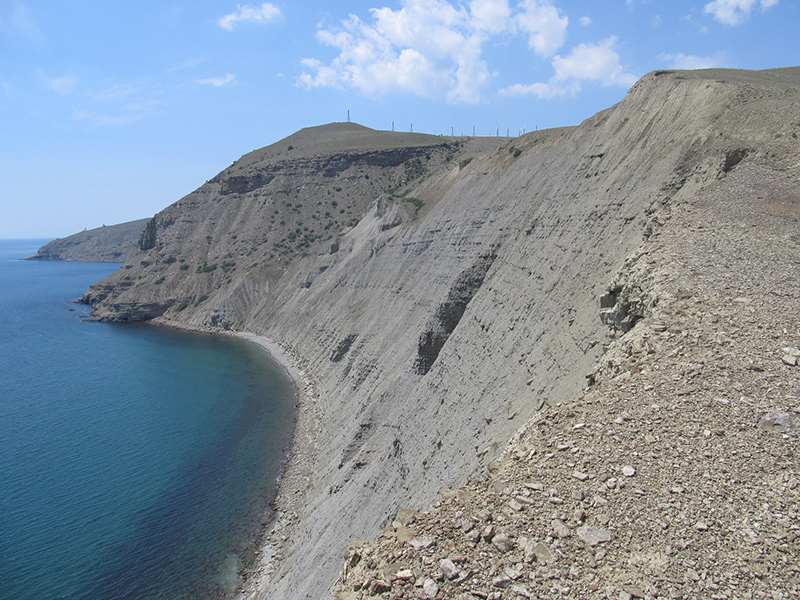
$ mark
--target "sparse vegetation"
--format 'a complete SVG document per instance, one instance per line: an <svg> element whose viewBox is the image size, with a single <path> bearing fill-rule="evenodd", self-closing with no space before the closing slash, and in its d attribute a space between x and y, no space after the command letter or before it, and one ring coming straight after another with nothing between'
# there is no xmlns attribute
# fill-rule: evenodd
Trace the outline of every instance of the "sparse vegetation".
<svg viewBox="0 0 800 600"><path fill-rule="evenodd" d="M197 267L197 273L208 273L212 272L217 269L217 262L210 265L205 261L203 261L203 264Z"/></svg>

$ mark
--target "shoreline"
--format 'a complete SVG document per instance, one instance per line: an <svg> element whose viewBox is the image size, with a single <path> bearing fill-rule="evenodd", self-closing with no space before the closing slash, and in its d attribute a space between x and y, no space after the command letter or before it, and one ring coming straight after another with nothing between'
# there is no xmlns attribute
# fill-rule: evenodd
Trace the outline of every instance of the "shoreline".
<svg viewBox="0 0 800 600"><path fill-rule="evenodd" d="M319 420L316 407L317 396L298 357L291 351L265 336L245 331L234 331L208 327L194 327L159 318L149 321L152 326L169 328L197 333L234 337L257 345L279 364L293 383L295 394L295 415L291 437L275 495L269 504L269 508L262 518L263 530L254 550L255 558L240 567L238 574L239 584L230 597L234 600L262 600L266 598L267 588L275 579L283 577L287 570L285 560L289 552L295 527L298 521L298 509L304 505L305 494L309 484L317 449L315 432L319 431Z"/></svg>
<svg viewBox="0 0 800 600"><path fill-rule="evenodd" d="M277 490L271 505L272 518L265 521L265 528L255 550L255 559L240 572L241 584L233 597L237 600L257 600L265 597L267 588L274 579L283 575L285 560L293 538L292 534L298 519L297 509L304 504L304 496L310 480L311 469L316 450L314 435L318 422L315 412L316 395L300 362L290 351L264 336L244 331L223 333L252 343L262 348L281 366L292 381L295 389L295 418L286 461L283 466Z"/></svg>

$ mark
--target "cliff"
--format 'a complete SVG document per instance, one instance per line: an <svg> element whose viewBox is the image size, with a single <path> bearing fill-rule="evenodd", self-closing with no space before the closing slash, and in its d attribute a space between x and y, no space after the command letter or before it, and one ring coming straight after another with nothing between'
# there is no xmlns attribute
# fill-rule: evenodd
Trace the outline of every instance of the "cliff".
<svg viewBox="0 0 800 600"><path fill-rule="evenodd" d="M51 241L40 248L35 255L29 256L27 260L59 260L93 262L125 262L134 256L139 250L139 239L149 219L142 219L115 225L105 226L81 232Z"/></svg>
<svg viewBox="0 0 800 600"><path fill-rule="evenodd" d="M252 332L275 340L307 375L310 390L299 417L305 432L292 457L307 478L283 496L270 569L251 582L251 597L322 598L332 589L349 539L377 536L402 508L423 510L443 488L457 488L502 457L507 443L546 407L577 400L588 383L597 386L636 368L637 336L701 281L723 273L728 286L713 286L714 306L730 306L743 292L781 305L781 319L767 323L775 344L798 347L798 287L784 284L777 300L769 295L770 278L759 262L780 256L783 279L796 282L800 249L797 240L800 101L800 68L753 72L733 71L655 72L638 81L622 102L575 127L531 133L516 139L463 139L375 132L347 123L310 129L250 154L153 218L145 250L85 294L98 317L109 320L143 320L188 327ZM763 241L764 253L750 252L747 272L739 272L739 238ZM347 593L379 593L378 589L348 583ZM678 369L664 376L678 383L690 375ZM752 217L737 229L730 220L741 213ZM736 196L738 205L727 214L726 198ZM682 236L687 227L697 228L696 236ZM657 278L661 264L674 265ZM730 336L750 335L741 327Z"/></svg>

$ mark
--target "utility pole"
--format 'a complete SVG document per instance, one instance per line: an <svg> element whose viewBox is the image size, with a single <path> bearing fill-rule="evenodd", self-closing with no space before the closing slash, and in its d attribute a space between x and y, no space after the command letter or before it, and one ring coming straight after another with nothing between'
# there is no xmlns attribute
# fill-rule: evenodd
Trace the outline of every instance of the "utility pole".
<svg viewBox="0 0 800 600"><path fill-rule="evenodd" d="M350 120L350 111L348 108L347 113L347 121L348 123L352 122Z"/></svg>
<svg viewBox="0 0 800 600"><path fill-rule="evenodd" d="M410 132L414 133L413 132L413 123L411 123L410 126Z"/></svg>

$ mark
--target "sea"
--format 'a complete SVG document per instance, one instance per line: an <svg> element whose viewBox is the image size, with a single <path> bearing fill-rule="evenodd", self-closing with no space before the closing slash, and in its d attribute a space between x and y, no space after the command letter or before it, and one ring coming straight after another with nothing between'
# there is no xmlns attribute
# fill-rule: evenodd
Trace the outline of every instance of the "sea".
<svg viewBox="0 0 800 600"><path fill-rule="evenodd" d="M254 560L257 543L264 529L291 438L295 406L294 386L281 367L256 345L240 339L184 332L142 324L112 324L89 321L90 308L73 302L94 282L113 272L119 264L23 261L48 240L0 240L0 600L229 599L241 581L241 572Z"/></svg>

